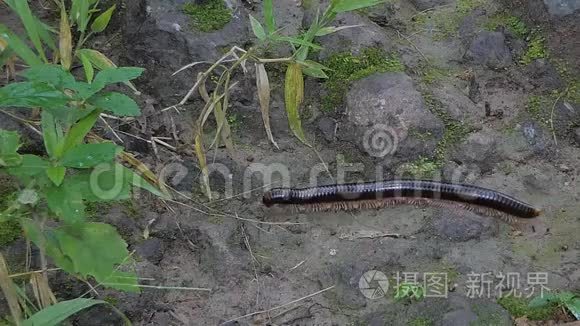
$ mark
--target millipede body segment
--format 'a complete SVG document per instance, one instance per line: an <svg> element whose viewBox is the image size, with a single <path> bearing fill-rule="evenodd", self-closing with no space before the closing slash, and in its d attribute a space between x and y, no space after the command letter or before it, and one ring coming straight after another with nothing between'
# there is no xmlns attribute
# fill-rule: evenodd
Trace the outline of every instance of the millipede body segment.
<svg viewBox="0 0 580 326"><path fill-rule="evenodd" d="M446 206L446 203L484 215L492 215L505 218L511 222L510 216L522 218L531 218L539 216L541 211L528 204L500 192L476 186L424 180L393 180L386 181L352 184L330 185L306 188L274 188L263 195L263 203L268 207L276 204L283 205L309 206L316 210L337 210L355 208L376 208L401 204Z"/></svg>

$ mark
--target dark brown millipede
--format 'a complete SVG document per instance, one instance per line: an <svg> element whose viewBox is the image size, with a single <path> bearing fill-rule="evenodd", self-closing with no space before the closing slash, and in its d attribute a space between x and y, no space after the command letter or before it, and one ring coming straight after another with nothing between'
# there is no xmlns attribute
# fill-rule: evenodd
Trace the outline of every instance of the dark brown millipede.
<svg viewBox="0 0 580 326"><path fill-rule="evenodd" d="M278 205L294 205L300 209L320 211L357 209L362 208L377 208L405 204L459 207L479 214L499 217L508 222L514 222L513 217L524 218L531 218L539 216L541 211L524 202L497 191L476 186L443 182L422 180L391 180L387 181L332 185L304 188L276 188L264 193L263 202L266 206Z"/></svg>

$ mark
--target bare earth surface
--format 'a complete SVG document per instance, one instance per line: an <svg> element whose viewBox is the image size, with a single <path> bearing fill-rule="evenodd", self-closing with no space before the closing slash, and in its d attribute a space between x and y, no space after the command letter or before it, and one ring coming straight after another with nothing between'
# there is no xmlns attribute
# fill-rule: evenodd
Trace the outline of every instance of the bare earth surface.
<svg viewBox="0 0 580 326"><path fill-rule="evenodd" d="M456 1L394 0L371 10L340 16L336 25L364 25L318 39L325 50L313 54L322 60L340 52L360 53L369 46L397 54L404 66L403 73L381 72L351 83L342 106L331 112L321 110L326 92L323 82L307 79L303 125L313 149L303 146L289 131L283 103L283 68L272 66L272 128L280 149L275 149L268 140L262 124L252 67L246 76L240 73L231 101L236 151L234 157L221 148L208 154L232 179L212 174L211 183L218 200L208 204L200 189L200 173L191 145L191 124L203 106L199 98L192 100L182 112L170 110L124 127L124 131L144 137L171 136L174 123L179 139L177 152L161 148L157 156L147 143L127 137L126 146L155 171L169 170L169 184L193 199L177 198L183 204L162 203L144 193L138 196L129 210L126 206L102 207L97 216L116 226L135 252L137 269L143 284L212 289L201 291L144 288L141 294L129 295L108 290L99 290L99 297L112 301L137 325L216 325L254 312L269 311L234 320L227 325L512 325L514 318L497 303L498 296L514 287L525 295L541 289L527 277L547 272L546 288L554 290L580 291L580 130L580 103L562 100L554 106L556 143L550 127L529 111L529 98L567 87L554 62L564 62L572 75L578 76L580 47L580 12L574 1L533 1L520 5L483 1L483 5L457 15ZM100 37L95 45L121 64L147 67L146 76L136 85L145 93L139 97L146 116L178 102L191 86L197 71L193 70L171 77L180 66L194 61L213 60L234 44L245 48L252 40L248 13L261 18L260 3L230 1L235 15L225 29L209 33L192 30L180 9L183 1L137 0L125 2L108 35ZM259 172L269 173L276 163L288 170L289 181L274 173L270 183L308 187L314 168L320 184L400 177L408 164L415 164L420 171L410 176L470 183L501 191L543 209L540 219L517 230L501 222L459 210L406 207L361 212L301 213L264 207L260 202L265 182ZM528 44L506 29L485 30L486 22L498 13L518 15L529 26L542 26L551 56L525 65L519 62ZM447 274L447 297L396 301L393 297L396 274L413 273L422 282L431 273ZM280 21L290 32L307 28L318 4L313 0L298 6L292 1L275 1ZM384 125L398 137L393 151L384 157L373 157L364 147L365 132L378 124ZM360 292L359 281L365 272L375 270L389 276L390 288L386 296L370 300ZM94 308L77 316L77 325L118 325L122 321L106 308ZM55 291L62 297L75 297L87 291L86 285L55 273ZM447 136L441 165L424 175L425 158L431 159ZM437 14L458 22L448 35L443 35ZM473 295L473 278L483 274L492 283L482 284L484 293ZM508 273L518 273L521 285L511 286L499 282ZM446 118L469 130L460 138L450 137L452 125ZM3 250L16 257L25 244L19 241ZM425 82L430 65L442 73L434 82ZM2 128L17 128L12 121L0 121ZM234 198L223 195L231 181ZM433 100L445 114L432 113ZM540 108L550 112L553 101ZM431 20L418 20L428 13Z"/></svg>

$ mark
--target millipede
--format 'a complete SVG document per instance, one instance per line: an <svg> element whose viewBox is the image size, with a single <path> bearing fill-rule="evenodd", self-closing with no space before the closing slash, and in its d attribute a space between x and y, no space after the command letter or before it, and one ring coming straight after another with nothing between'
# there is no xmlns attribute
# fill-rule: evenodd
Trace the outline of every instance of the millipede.
<svg viewBox="0 0 580 326"><path fill-rule="evenodd" d="M300 211L333 211L391 207L403 204L419 206L427 206L457 208L471 211L477 214L500 218L507 223L514 224L517 218L522 219L530 219L541 215L541 210L515 198L497 191L477 186L425 180L390 180L377 182L342 184L303 188L275 188L265 193L263 197L263 204L269 207L275 205L292 205Z"/></svg>

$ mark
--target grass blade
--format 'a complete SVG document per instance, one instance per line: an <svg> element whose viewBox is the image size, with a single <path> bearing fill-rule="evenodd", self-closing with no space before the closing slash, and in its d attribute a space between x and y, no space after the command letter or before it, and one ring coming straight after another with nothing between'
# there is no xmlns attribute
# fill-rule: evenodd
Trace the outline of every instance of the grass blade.
<svg viewBox="0 0 580 326"><path fill-rule="evenodd" d="M61 9L60 31L59 38L59 49L61 64L66 71L70 70L72 63L72 36L67 14L64 5Z"/></svg>
<svg viewBox="0 0 580 326"><path fill-rule="evenodd" d="M254 34L259 40L264 41L267 37L266 33L263 27L260 22L251 15L249 16L252 29Z"/></svg>
<svg viewBox="0 0 580 326"><path fill-rule="evenodd" d="M10 311L15 322L17 326L21 324L22 316L22 312L18 300L18 296L16 291L15 286L9 276L10 275L7 264L2 254L0 252L0 287L8 304Z"/></svg>
<svg viewBox="0 0 580 326"><path fill-rule="evenodd" d="M352 11L380 4L385 2L385 0L359 0L355 1L349 0L337 0L333 9L334 13L339 13Z"/></svg>
<svg viewBox="0 0 580 326"><path fill-rule="evenodd" d="M276 148L279 149L278 145L274 139L271 129L269 114L270 108L270 87L269 80L264 64L260 63L256 63L256 81L261 112L264 125L267 135L269 139Z"/></svg>
<svg viewBox="0 0 580 326"><path fill-rule="evenodd" d="M47 326L58 325L66 319L82 310L98 304L107 304L107 301L83 298L72 299L74 300L62 301L38 312L25 321L23 325L28 326L42 325Z"/></svg>
<svg viewBox="0 0 580 326"><path fill-rule="evenodd" d="M266 27L266 30L268 34L272 34L275 32L276 26L275 18L274 14L273 5L273 0L264 0L263 4L264 16L265 23Z"/></svg>
<svg viewBox="0 0 580 326"><path fill-rule="evenodd" d="M0 33L7 42L9 48L17 54L26 64L30 66L39 65L43 63L43 62L40 58L33 50L28 47L28 45L15 34L10 31L6 26L0 24Z"/></svg>
<svg viewBox="0 0 580 326"><path fill-rule="evenodd" d="M285 83L285 104L290 127L296 137L307 146L310 146L306 140L301 124L299 109L303 101L304 95L304 83L301 64L293 63L287 68Z"/></svg>
<svg viewBox="0 0 580 326"><path fill-rule="evenodd" d="M202 172L202 177L203 189L208 199L212 200L211 188L209 182L209 174L203 141L201 130L198 125L195 136L195 153L198 159L199 164Z"/></svg>
<svg viewBox="0 0 580 326"><path fill-rule="evenodd" d="M44 62L48 62L47 58L46 58L42 44L38 30L39 26L37 19L33 15L28 4L28 1L24 0L14 2L14 7L24 26L27 32L29 38Z"/></svg>

